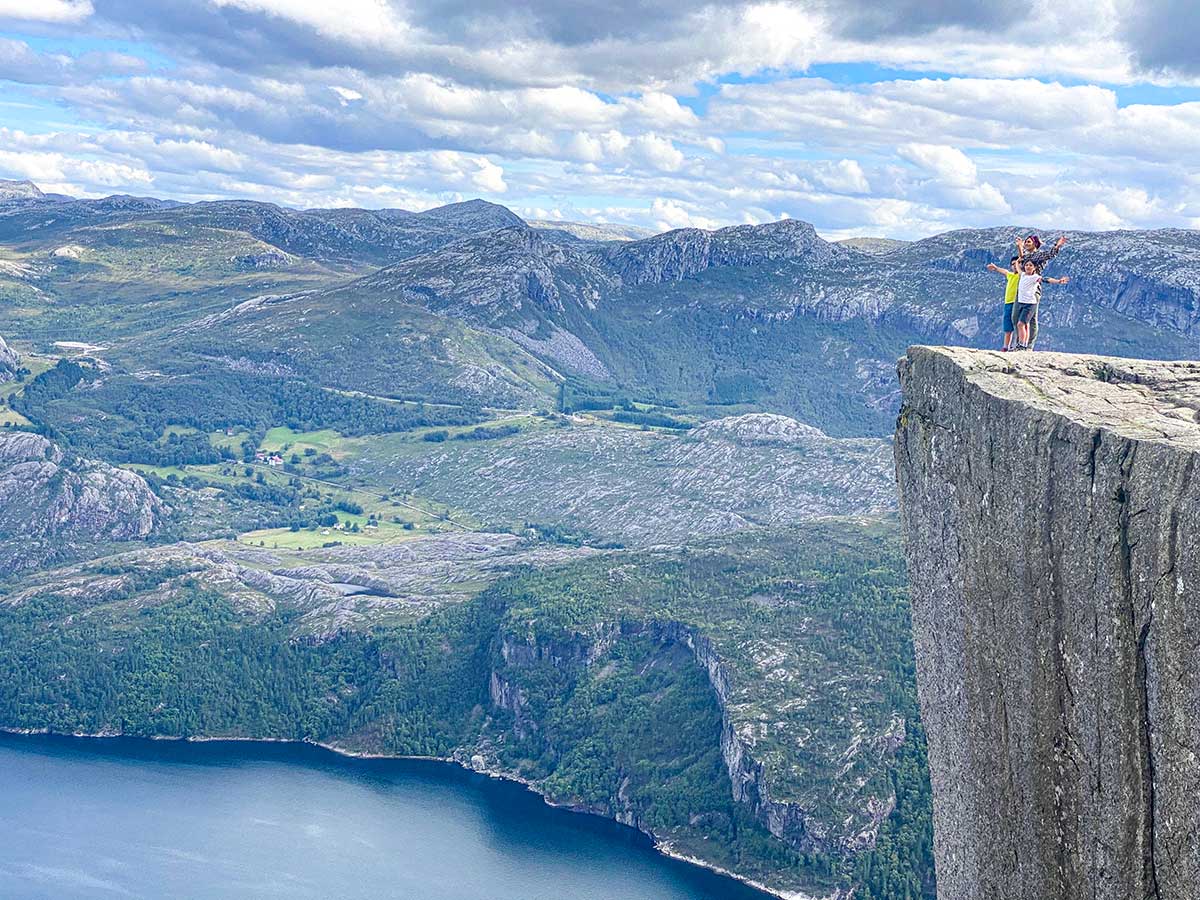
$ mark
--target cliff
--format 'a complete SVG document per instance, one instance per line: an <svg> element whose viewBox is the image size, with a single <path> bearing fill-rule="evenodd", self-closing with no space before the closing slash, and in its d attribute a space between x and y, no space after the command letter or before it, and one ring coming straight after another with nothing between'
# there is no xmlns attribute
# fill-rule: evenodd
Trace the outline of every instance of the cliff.
<svg viewBox="0 0 1200 900"><path fill-rule="evenodd" d="M1046 353L1011 355L961 349L916 347L899 363L904 399L897 426L895 456L913 604L913 625L922 716L928 732L939 897L947 900L1086 898L1183 900L1200 896L1200 643L1197 632L1200 549L1200 479L1192 478L1200 448L1200 363L1171 363Z"/></svg>

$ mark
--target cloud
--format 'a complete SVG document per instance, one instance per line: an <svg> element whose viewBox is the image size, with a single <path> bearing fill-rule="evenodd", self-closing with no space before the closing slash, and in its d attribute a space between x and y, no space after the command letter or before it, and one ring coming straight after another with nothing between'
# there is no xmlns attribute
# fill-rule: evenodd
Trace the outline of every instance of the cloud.
<svg viewBox="0 0 1200 900"><path fill-rule="evenodd" d="M1193 0L1156 0L1152 2L1127 0L1121 5L1122 19L1122 33L1131 48L1138 65L1147 70L1172 70L1193 75L1200 75L1200 45L1195 37L1200 33L1200 6Z"/></svg>
<svg viewBox="0 0 1200 900"><path fill-rule="evenodd" d="M842 159L834 163L827 163L814 167L814 178L821 187L837 193L858 194L867 194L871 188L860 163L852 159Z"/></svg>
<svg viewBox="0 0 1200 900"><path fill-rule="evenodd" d="M977 184L978 174L975 164L960 150L951 146L919 143L908 143L897 148L898 155L932 174L944 185L955 188L970 188Z"/></svg>
<svg viewBox="0 0 1200 900"><path fill-rule="evenodd" d="M685 0L668 6L644 0L509 3L450 0L177 0L20 3L0 0L0 9L37 7L40 20L11 29L57 40L0 39L0 73L10 128L0 133L8 173L35 172L47 183L89 195L122 190L194 199L241 195L299 206L351 204L419 208L463 196L485 195L516 206L663 227L801 217L832 233L910 233L1015 220L1080 227L1103 222L1188 225L1200 217L1200 179L1189 164L1200 141L1200 102L1147 90L1151 102L1130 103L1122 85L1189 86L1189 48L1174 39L1192 20L1178 0L1063 0L1036 8L1036 27L1011 27L1028 20L1030 0L954 3L944 0ZM854 75L890 69L933 73L862 80ZM821 64L834 64L829 80L805 73Z"/></svg>
<svg viewBox="0 0 1200 900"><path fill-rule="evenodd" d="M383 48L403 43L410 38L411 29L384 0L339 0L336 4L324 0L208 0L218 9L229 8L252 13L261 13L270 19L286 20L314 31L321 36L372 48Z"/></svg>
<svg viewBox="0 0 1200 900"><path fill-rule="evenodd" d="M649 212L658 230L663 231L692 227L697 228L713 228L719 226L716 221L692 213L679 203L669 199L655 198L652 203Z"/></svg>
<svg viewBox="0 0 1200 900"><path fill-rule="evenodd" d="M874 0L870 2L846 2L833 3L832 18L841 33L868 40L894 34L920 34L951 26L957 26L974 30L986 30L1011 24L1029 15L1035 9L1032 0L920 0Z"/></svg>
<svg viewBox="0 0 1200 900"><path fill-rule="evenodd" d="M0 21L7 19L28 22L67 23L79 22L91 16L94 10L90 0L30 0L0 0Z"/></svg>
<svg viewBox="0 0 1200 900"><path fill-rule="evenodd" d="M144 60L124 53L96 51L73 55L62 53L45 53L36 51L25 41L0 37L0 79L25 84L55 85L93 81L101 77L123 75L145 71L147 67Z"/></svg>

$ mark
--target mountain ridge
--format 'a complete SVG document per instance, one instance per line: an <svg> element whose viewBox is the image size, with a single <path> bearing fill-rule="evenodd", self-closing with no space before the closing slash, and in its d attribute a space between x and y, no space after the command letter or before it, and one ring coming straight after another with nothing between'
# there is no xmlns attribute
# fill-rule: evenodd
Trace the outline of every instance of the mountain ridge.
<svg viewBox="0 0 1200 900"><path fill-rule="evenodd" d="M349 209L296 211L252 200L179 204L111 197L99 201L30 201L5 205L0 221L0 295L16 302L0 308L0 331L46 351L57 339L92 343L90 330L120 319L123 337L113 352L129 368L189 366L197 360L225 359L346 390L447 402L530 408L558 403L564 386L654 403L685 404L709 416L735 411L775 412L800 418L834 435L884 434L898 403L891 375L893 361L910 343L998 344L1003 283L983 266L1009 257L1022 228L965 229L897 245L878 255L824 240L809 223L792 220L708 230L687 228L629 241L591 241L530 225L502 206L476 199L420 212ZM1041 346L1154 357L1191 356L1200 326L1200 232L1165 230L1074 234L1049 271L1072 276L1071 284L1046 290Z"/></svg>

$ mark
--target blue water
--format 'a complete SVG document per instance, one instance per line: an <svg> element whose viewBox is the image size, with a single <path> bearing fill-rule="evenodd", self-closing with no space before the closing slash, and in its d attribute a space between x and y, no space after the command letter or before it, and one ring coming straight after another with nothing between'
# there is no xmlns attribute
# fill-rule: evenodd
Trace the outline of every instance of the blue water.
<svg viewBox="0 0 1200 900"><path fill-rule="evenodd" d="M398 898L424 900L762 900L766 896L715 874L656 855L643 835L605 820L553 809L526 790L436 762L344 760L319 749L294 745L157 742L122 739L81 739L0 735L0 898L346 898Z"/></svg>

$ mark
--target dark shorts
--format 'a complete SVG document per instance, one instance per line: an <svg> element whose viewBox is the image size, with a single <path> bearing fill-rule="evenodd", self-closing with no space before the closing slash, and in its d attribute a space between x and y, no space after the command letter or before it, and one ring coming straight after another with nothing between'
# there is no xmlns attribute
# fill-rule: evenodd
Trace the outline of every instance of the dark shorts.
<svg viewBox="0 0 1200 900"><path fill-rule="evenodd" d="M1013 315L1016 322L1028 324L1036 313L1038 304L1022 303L1018 302L1013 305L1016 307Z"/></svg>
<svg viewBox="0 0 1200 900"><path fill-rule="evenodd" d="M1004 333L1009 333L1014 331L1014 325L1013 312L1016 305L1015 303L1005 303L1002 321Z"/></svg>

